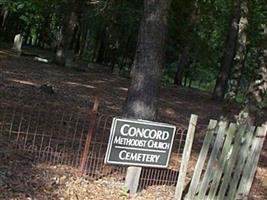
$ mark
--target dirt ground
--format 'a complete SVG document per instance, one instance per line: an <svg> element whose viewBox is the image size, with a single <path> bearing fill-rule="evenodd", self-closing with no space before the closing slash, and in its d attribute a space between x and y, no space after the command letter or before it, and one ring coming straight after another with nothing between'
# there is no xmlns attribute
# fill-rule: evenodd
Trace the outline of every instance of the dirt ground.
<svg viewBox="0 0 267 200"><path fill-rule="evenodd" d="M90 65L85 68L79 68L73 69L60 67L53 64L42 63L34 60L33 57L18 56L8 49L0 49L0 103L5 104L26 105L44 107L55 105L62 108L67 107L75 108L81 111L86 111L90 109L94 100L96 94L100 94L100 112L107 113L120 114L127 94L127 89L129 85L129 78L119 76L110 73L110 69L106 67L97 65ZM161 88L159 102L159 120L170 123L180 123L186 126L191 113L199 115L198 123L203 124L207 124L210 119L218 119L221 113L221 104L212 100L210 94L193 89L171 86ZM82 185L80 189L85 191L81 194L87 194L88 199L129 199L128 195L120 184L114 183L117 187L110 187L105 180L101 180L95 183L88 183L84 180L78 180L69 175L66 179L69 185ZM264 147L251 192L250 199L262 200L267 199L267 144L266 141ZM152 186L137 196L132 199L168 199L174 191L174 187L164 186ZM47 171L47 177L55 181L52 176L50 168L46 166L35 166L34 173L37 177L36 182L40 182L42 174ZM74 189L70 190L58 187L58 191L62 190L74 198L69 198L65 196L57 197L49 197L49 199L85 199L85 195L80 197L76 194ZM199 151L200 145L194 145L193 162L196 158ZM44 193L48 194L53 185L49 185L43 188L48 190ZM44 51L37 52L42 56L49 56ZM20 199L19 197L15 198L8 197L5 199ZM200 136L195 138L197 144ZM101 191L102 188L106 188L105 192ZM24 199L31 199L30 195ZM16 156L13 161L19 158ZM95 194L101 194L96 197ZM62 170L54 166L58 170ZM36 199L43 199L41 197Z"/></svg>

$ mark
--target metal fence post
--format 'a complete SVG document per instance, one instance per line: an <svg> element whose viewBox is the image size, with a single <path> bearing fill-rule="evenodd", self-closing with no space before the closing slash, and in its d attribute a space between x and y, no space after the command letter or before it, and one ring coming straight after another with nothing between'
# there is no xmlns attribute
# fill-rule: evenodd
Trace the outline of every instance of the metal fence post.
<svg viewBox="0 0 267 200"><path fill-rule="evenodd" d="M83 152L80 164L80 170L79 168L80 174L81 177L84 173L86 164L88 160L89 151L93 133L95 128L97 113L99 105L99 95L97 95L94 102L94 105L89 117L90 118L89 127L86 139L86 141Z"/></svg>

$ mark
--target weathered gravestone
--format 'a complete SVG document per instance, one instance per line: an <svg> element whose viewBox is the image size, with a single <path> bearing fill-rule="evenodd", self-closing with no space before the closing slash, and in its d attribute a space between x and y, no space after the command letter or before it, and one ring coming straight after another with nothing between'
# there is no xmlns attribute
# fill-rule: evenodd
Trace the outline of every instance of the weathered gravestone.
<svg viewBox="0 0 267 200"><path fill-rule="evenodd" d="M19 53L21 53L22 44L23 40L23 36L21 34L17 34L14 39L13 48L11 48Z"/></svg>

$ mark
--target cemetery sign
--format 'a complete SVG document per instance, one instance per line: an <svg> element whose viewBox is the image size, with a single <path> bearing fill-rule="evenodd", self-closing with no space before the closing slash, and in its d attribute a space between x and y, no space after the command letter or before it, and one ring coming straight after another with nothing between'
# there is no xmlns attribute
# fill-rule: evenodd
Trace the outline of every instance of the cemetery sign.
<svg viewBox="0 0 267 200"><path fill-rule="evenodd" d="M176 127L168 124L158 123L149 121L114 118L112 124L110 136L105 159L105 163L112 164L117 164L135 166L156 167L167 168L170 156L175 133Z"/></svg>

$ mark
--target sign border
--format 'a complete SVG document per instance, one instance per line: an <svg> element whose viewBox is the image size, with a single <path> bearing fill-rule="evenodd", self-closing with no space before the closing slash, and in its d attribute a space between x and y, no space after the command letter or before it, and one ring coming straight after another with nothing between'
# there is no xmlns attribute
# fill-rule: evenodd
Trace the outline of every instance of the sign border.
<svg viewBox="0 0 267 200"><path fill-rule="evenodd" d="M138 119L137 120L129 119L114 117L112 123L112 125L110 131L110 135L106 153L104 161L105 164L112 164L128 166L148 167L163 168L168 168L168 165L172 150L174 139L176 132L177 127L174 125L167 124L144 120ZM137 163L123 162L123 163L116 161L109 161L111 149L113 140L115 135L115 129L117 122L118 121L135 123L137 124L141 122L141 123L151 125L162 127L174 128L173 134L171 140L170 148L167 159L166 165L157 165L145 164Z"/></svg>

